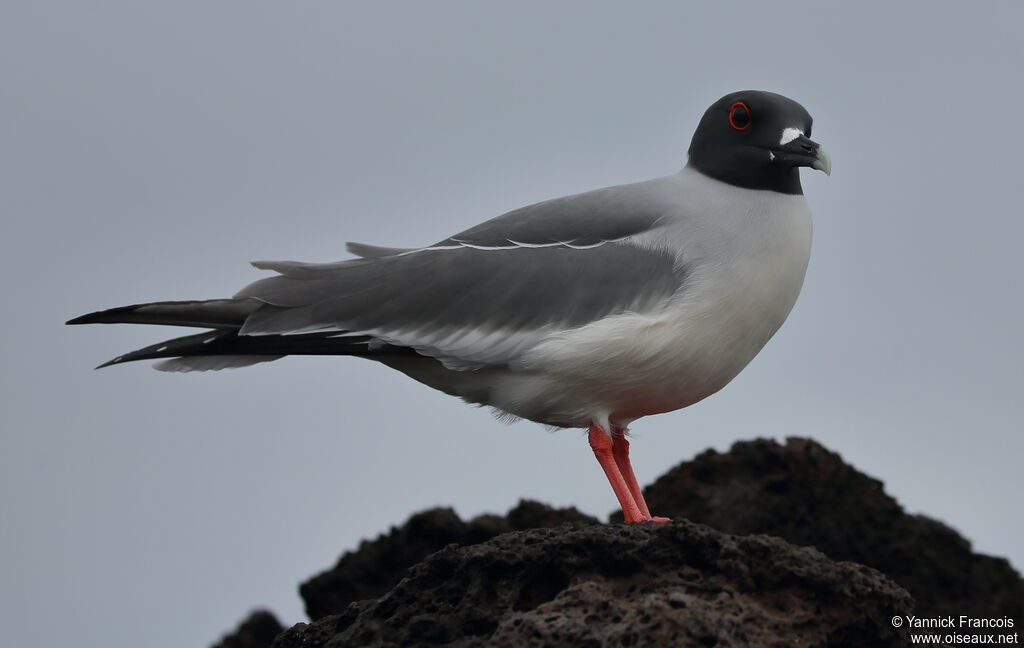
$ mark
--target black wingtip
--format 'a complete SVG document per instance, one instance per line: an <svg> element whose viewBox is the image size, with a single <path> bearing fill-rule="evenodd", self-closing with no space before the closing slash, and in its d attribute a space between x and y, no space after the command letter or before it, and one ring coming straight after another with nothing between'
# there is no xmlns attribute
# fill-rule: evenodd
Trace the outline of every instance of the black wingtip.
<svg viewBox="0 0 1024 648"><path fill-rule="evenodd" d="M235 329L241 327L247 317L259 307L260 303L254 300L213 299L209 300L165 301L136 304L107 309L85 314L66 321L67 325L94 324L138 324L167 325L200 328L214 328Z"/></svg>
<svg viewBox="0 0 1024 648"><path fill-rule="evenodd" d="M131 306L118 307L92 312L76 317L65 322L66 325L73 325L103 323L130 323L130 320L125 320L124 315L133 313L138 309L140 305L129 305Z"/></svg>
<svg viewBox="0 0 1024 648"><path fill-rule="evenodd" d="M105 368L113 365L120 364L136 359L134 356L139 354L142 350L137 351L120 355L106 362L94 367L94 370Z"/></svg>
<svg viewBox="0 0 1024 648"><path fill-rule="evenodd" d="M75 325L92 323L96 320L91 319L97 313L91 313L85 315L79 316L66 321L64 325Z"/></svg>
<svg viewBox="0 0 1024 648"><path fill-rule="evenodd" d="M119 323L119 320L123 321L122 316L126 313L130 313L137 309L138 305L114 308L91 312L71 319L65 322L66 325L94 324L95 323Z"/></svg>

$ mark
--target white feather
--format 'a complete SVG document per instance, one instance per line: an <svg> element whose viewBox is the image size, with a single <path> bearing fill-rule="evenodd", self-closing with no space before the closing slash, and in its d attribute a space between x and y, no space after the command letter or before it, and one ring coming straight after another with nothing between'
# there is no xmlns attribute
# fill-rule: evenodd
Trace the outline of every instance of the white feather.
<svg viewBox="0 0 1024 648"><path fill-rule="evenodd" d="M804 135L803 131L799 129L791 127L789 127L783 130L779 145L783 146Z"/></svg>
<svg viewBox="0 0 1024 648"><path fill-rule="evenodd" d="M386 334L442 360L442 366L396 361L388 364L433 387L510 414L556 426L584 427L597 420L622 427L637 418L688 406L720 390L747 365L782 324L799 294L809 257L811 238L810 212L803 196L735 188L686 168L676 177L677 207L659 227L629 241L633 244L672 251L690 270L688 280L676 296L654 312L617 314L571 330L536 330L500 341L503 331L432 331L430 335L405 332ZM494 352L497 346L508 363L489 367L484 352Z"/></svg>
<svg viewBox="0 0 1024 648"><path fill-rule="evenodd" d="M259 363L276 360L284 356L258 355L210 355L208 356L186 356L161 361L154 364L153 368L159 371L172 372L213 371L229 368L236 368L248 366Z"/></svg>

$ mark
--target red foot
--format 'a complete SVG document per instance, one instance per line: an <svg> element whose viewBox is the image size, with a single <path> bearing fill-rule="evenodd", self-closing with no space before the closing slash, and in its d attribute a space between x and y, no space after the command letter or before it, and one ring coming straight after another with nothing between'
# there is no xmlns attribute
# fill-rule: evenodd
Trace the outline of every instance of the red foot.
<svg viewBox="0 0 1024 648"><path fill-rule="evenodd" d="M672 520L670 518L654 516L648 516L633 520L625 520L626 523L660 523L669 522Z"/></svg>

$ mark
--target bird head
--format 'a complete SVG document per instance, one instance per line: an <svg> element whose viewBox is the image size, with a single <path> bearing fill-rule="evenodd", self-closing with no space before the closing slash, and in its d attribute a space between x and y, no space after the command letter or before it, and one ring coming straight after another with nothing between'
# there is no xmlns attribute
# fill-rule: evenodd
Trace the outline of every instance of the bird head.
<svg viewBox="0 0 1024 648"><path fill-rule="evenodd" d="M798 167L809 167L830 174L832 161L823 147L810 139L812 118L805 108L798 103L782 95L761 91L739 91L724 96L707 109L694 134L689 149L689 165L706 175L735 186L752 189L764 189L791 194L802 194Z"/></svg>

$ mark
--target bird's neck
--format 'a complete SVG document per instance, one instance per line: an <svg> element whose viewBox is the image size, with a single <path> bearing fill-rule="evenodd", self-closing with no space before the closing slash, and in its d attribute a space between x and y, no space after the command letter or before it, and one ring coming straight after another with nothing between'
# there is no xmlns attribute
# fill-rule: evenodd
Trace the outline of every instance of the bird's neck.
<svg viewBox="0 0 1024 648"><path fill-rule="evenodd" d="M790 195L803 195L798 167L777 166L772 164L744 164L732 157L709 155L705 154L697 156L691 151L687 166L709 177L734 186L748 189L767 190Z"/></svg>

